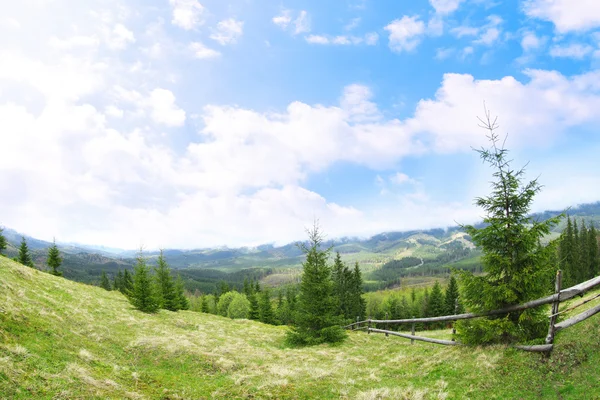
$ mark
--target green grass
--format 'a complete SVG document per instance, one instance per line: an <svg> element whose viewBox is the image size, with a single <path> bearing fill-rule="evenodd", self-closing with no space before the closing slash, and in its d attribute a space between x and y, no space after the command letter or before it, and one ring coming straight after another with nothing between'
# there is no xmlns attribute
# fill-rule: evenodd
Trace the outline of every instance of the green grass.
<svg viewBox="0 0 600 400"><path fill-rule="evenodd" d="M432 399L598 398L597 383L600 372L600 315L558 335L556 350L548 363L539 356L499 346L484 348L453 348L424 343L411 344L408 340L361 332L351 332L347 341L336 347L326 345L295 350L284 346L285 327L276 327L245 320L234 320L187 311L176 313L164 311L150 316L134 310L121 294L65 280L20 265L0 256L0 399L124 399L282 398ZM447 337L448 330L427 332L428 336ZM598 299L586 307L598 304Z"/></svg>

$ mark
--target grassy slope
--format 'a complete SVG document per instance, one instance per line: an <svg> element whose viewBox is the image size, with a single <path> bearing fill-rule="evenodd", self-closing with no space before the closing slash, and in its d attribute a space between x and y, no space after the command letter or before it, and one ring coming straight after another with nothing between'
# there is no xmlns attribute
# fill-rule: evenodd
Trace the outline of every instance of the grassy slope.
<svg viewBox="0 0 600 400"><path fill-rule="evenodd" d="M405 339L356 332L341 346L333 347L325 345L306 349L291 349L283 347L284 327L275 327L244 320L231 321L217 316L187 312L174 313L163 311L153 316L134 311L122 295L58 278L20 265L0 256L0 398L116 398L185 399L210 398L357 398L369 399L392 398L558 398L594 398L600 368L600 317L593 318L560 335L552 366L540 361L540 356L500 347L484 348L451 348L422 343L413 345ZM447 332L432 332L433 336L445 336Z"/></svg>

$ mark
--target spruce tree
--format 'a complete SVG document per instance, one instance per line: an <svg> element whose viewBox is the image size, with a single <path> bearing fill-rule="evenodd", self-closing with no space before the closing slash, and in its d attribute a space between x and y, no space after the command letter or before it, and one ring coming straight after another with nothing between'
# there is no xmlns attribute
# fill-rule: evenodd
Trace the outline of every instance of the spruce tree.
<svg viewBox="0 0 600 400"><path fill-rule="evenodd" d="M350 272L349 277L348 294L349 292L349 304L348 311L345 318L354 320L358 316L360 320L364 319L366 311L366 302L363 296L363 283L362 274L358 262L355 262L354 269Z"/></svg>
<svg viewBox="0 0 600 400"><path fill-rule="evenodd" d="M588 247L589 257L588 255L589 263L589 274L588 279L598 276L600 273L600 257L599 245L597 236L598 236L597 232L593 224L588 231Z"/></svg>
<svg viewBox="0 0 600 400"><path fill-rule="evenodd" d="M208 295L203 295L205 296L202 296L201 308L201 312L204 313L210 313L209 302Z"/></svg>
<svg viewBox="0 0 600 400"><path fill-rule="evenodd" d="M7 241L4 235L3 236L3 231L4 229L0 227L0 255L4 255L2 254L7 248Z"/></svg>
<svg viewBox="0 0 600 400"><path fill-rule="evenodd" d="M111 287L110 282L105 271L102 271L100 282L100 287L108 291L111 291Z"/></svg>
<svg viewBox="0 0 600 400"><path fill-rule="evenodd" d="M114 277L113 282L113 286L114 290L117 290L121 292L123 291L123 272L120 270L119 269L117 273Z"/></svg>
<svg viewBox="0 0 600 400"><path fill-rule="evenodd" d="M179 273L175 282L175 297L176 305L177 309L182 310L189 310L189 302L185 294L185 286L180 274Z"/></svg>
<svg viewBox="0 0 600 400"><path fill-rule="evenodd" d="M30 255L28 247L26 241L24 237L22 237L22 240L19 249L17 261L23 265L28 266L33 268L34 266L32 259Z"/></svg>
<svg viewBox="0 0 600 400"><path fill-rule="evenodd" d="M259 302L259 320L264 323L269 324L275 324L275 317L272 306L270 296L270 291L266 288L260 293Z"/></svg>
<svg viewBox="0 0 600 400"><path fill-rule="evenodd" d="M345 301L346 293L346 277L344 273L344 264L341 259L340 253L336 251L336 254L332 268L333 294L336 298L337 302L337 314L344 316L344 311L346 307Z"/></svg>
<svg viewBox="0 0 600 400"><path fill-rule="evenodd" d="M128 293L129 299L132 305L139 310L143 312L152 313L158 311L160 307L159 301L149 268L146 264L146 261L141 250L136 260L137 260L133 275L133 287Z"/></svg>
<svg viewBox="0 0 600 400"><path fill-rule="evenodd" d="M179 308L179 301L177 297L177 293L175 291L175 285L171 273L171 271L165 259L163 250L161 248L157 262L157 266L155 269L155 276L159 299L161 308L176 312Z"/></svg>
<svg viewBox="0 0 600 400"><path fill-rule="evenodd" d="M123 278L122 282L121 289L120 289L123 294L128 295L133 289L133 278L131 273L126 269L123 272Z"/></svg>
<svg viewBox="0 0 600 400"><path fill-rule="evenodd" d="M305 253L306 259L303 265L303 272L300 287L300 291L295 318L295 323L292 328L287 334L287 342L292 345L313 345L326 342L333 343L343 341L347 336L345 332L340 326L340 318L336 317L336 299L333 292L333 283L331 279L331 270L327 263L329 256L330 249L321 250L323 239L316 224L309 232L309 245L300 244L301 250Z"/></svg>
<svg viewBox="0 0 600 400"><path fill-rule="evenodd" d="M444 314L445 308L444 294L438 281L436 281L434 285L430 294L429 299L428 306L429 316L434 317L441 316ZM443 327L443 323L436 322L438 323L430 324L431 328L439 328Z"/></svg>
<svg viewBox="0 0 600 400"><path fill-rule="evenodd" d="M459 314L463 312L462 306L458 300L459 298L459 293L457 281L455 277L451 276L445 295L445 307L444 314L449 315Z"/></svg>
<svg viewBox="0 0 600 400"><path fill-rule="evenodd" d="M259 320L260 318L260 308L256 293L252 293L249 297L248 299L250 303L250 306L248 318L252 320Z"/></svg>
<svg viewBox="0 0 600 400"><path fill-rule="evenodd" d="M56 276L63 276L62 272L57 269L61 266L63 260L60 256L60 254L55 242L49 247L48 252L47 264L51 269L50 273Z"/></svg>
<svg viewBox="0 0 600 400"><path fill-rule="evenodd" d="M536 180L523 184L525 169L516 170L512 168L507 157L508 150L499 146L501 142L496 132L497 126L486 111L486 120L481 120L489 132L490 148L477 150L483 161L488 163L494 169L492 187L492 192L489 196L476 198L476 204L485 211L484 227L464 226L465 231L471 236L473 241L483 251L482 262L485 275L476 276L466 271L460 271L464 304L475 312L483 312L539 298L549 293L554 269L550 261L555 250L553 245L543 246L541 241L559 221L563 215L540 222L529 216L530 207L535 196L542 188ZM507 315L456 322L460 339L465 343L478 344L498 342L505 343L542 337L547 332L547 316L543 308L512 312Z"/></svg>
<svg viewBox="0 0 600 400"><path fill-rule="evenodd" d="M567 225L565 230L563 231L559 240L559 265L563 272L563 286L569 287L575 284L576 280L574 256L575 248L573 228L572 222L569 215L567 217Z"/></svg>

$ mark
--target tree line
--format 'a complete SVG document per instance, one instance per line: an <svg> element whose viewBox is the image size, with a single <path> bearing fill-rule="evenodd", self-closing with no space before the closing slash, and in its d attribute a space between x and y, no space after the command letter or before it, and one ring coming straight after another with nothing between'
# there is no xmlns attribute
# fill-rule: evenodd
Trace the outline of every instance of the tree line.
<svg viewBox="0 0 600 400"><path fill-rule="evenodd" d="M567 226L563 231L558 241L558 253L559 265L563 273L563 287L569 287L597 276L600 272L600 251L598 239L598 232L591 222L590 227L586 227L585 221L581 220L579 227L576 218L572 221L569 215L567 219Z"/></svg>

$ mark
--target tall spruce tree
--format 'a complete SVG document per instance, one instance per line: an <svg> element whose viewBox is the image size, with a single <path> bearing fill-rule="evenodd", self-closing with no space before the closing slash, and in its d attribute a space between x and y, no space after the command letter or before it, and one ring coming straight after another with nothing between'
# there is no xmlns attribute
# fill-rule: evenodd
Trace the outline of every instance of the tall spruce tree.
<svg viewBox="0 0 600 400"><path fill-rule="evenodd" d="M350 305L346 317L353 320L358 316L362 320L364 319L366 311L366 302L363 296L363 283L362 274L358 262L355 262L355 266L350 275L349 294L350 299L349 300Z"/></svg>
<svg viewBox="0 0 600 400"><path fill-rule="evenodd" d="M340 318L336 316L336 299L333 292L333 283L331 277L331 270L327 263L331 249L321 250L323 239L316 222L312 229L308 231L309 239L308 246L304 244L298 245L307 257L303 265L303 272L300 287L300 291L295 319L295 323L287 334L286 339L289 345L313 345L326 342L333 343L343 341L347 336L345 332L340 326Z"/></svg>
<svg viewBox="0 0 600 400"><path fill-rule="evenodd" d="M26 241L24 237L22 237L22 240L19 249L17 261L22 264L33 268L34 266Z"/></svg>
<svg viewBox="0 0 600 400"><path fill-rule="evenodd" d="M117 274L114 275L113 280L113 286L114 290L118 290L118 291L122 292L123 288L123 272L119 269L117 273Z"/></svg>
<svg viewBox="0 0 600 400"><path fill-rule="evenodd" d="M589 274L588 278L590 279L600 274L600 255L598 239L598 234L593 224L592 224L588 232L588 237L589 267Z"/></svg>
<svg viewBox="0 0 600 400"><path fill-rule="evenodd" d="M260 294L259 301L259 320L264 323L269 324L275 324L275 316L271 302L270 294L270 290L264 288Z"/></svg>
<svg viewBox="0 0 600 400"><path fill-rule="evenodd" d="M7 248L7 241L4 235L3 234L3 230L4 230L1 226L0 229L0 255L4 255L2 254Z"/></svg>
<svg viewBox="0 0 600 400"><path fill-rule="evenodd" d="M436 281L429 296L429 300L428 307L429 316L434 317L441 316L444 314L445 308L444 294L438 281ZM437 322L430 325L430 327L435 328L441 328L445 324Z"/></svg>
<svg viewBox="0 0 600 400"><path fill-rule="evenodd" d="M260 307L258 299L256 293L252 293L248 298L250 305L249 311L248 318L252 320L259 320L260 318Z"/></svg>
<svg viewBox="0 0 600 400"><path fill-rule="evenodd" d="M528 301L541 297L550 291L554 271L550 261L555 249L553 245L543 246L541 241L559 221L561 216L539 222L528 215L535 195L542 189L536 179L523 185L525 169L516 170L512 168L505 149L496 131L498 127L486 109L486 119L482 120L484 128L488 130L491 145L489 149L477 150L482 159L494 169L492 187L492 192L489 196L476 198L476 204L485 211L484 227L464 226L465 231L471 236L473 241L483 251L482 262L486 275L478 276L466 271L460 271L465 305L475 312L482 312ZM547 328L547 317L543 308L514 312L501 316L457 322L458 335L463 342L474 344L501 342L505 343L536 338L545 335Z"/></svg>
<svg viewBox="0 0 600 400"><path fill-rule="evenodd" d="M56 245L55 241L53 241L53 244L49 247L48 251L47 262L48 267L50 267L50 274L57 276L61 276L63 275L61 271L58 270L61 265L63 260L60 255L59 251Z"/></svg>
<svg viewBox="0 0 600 400"><path fill-rule="evenodd" d="M459 301L459 292L457 280L454 276L451 276L446 290L445 297L445 307L444 314L449 315L459 314L464 311Z"/></svg>
<svg viewBox="0 0 600 400"><path fill-rule="evenodd" d="M108 291L111 291L112 288L111 287L110 282L105 271L102 271L100 281L100 287Z"/></svg>
<svg viewBox="0 0 600 400"><path fill-rule="evenodd" d="M141 249L136 259L137 262L134 269L133 278L133 287L128 293L129 300L134 307L143 312L152 313L158 311L160 307L159 301L150 271L150 269L147 265Z"/></svg>
<svg viewBox="0 0 600 400"><path fill-rule="evenodd" d="M131 273L126 269L123 272L123 277L121 289L120 289L123 294L128 295L133 289L133 277Z"/></svg>
<svg viewBox="0 0 600 400"><path fill-rule="evenodd" d="M179 299L177 298L177 294L175 290L175 285L171 274L171 270L168 265L165 259L163 250L161 248L157 261L157 265L155 269L155 276L159 299L161 308L173 311L179 310Z"/></svg>
<svg viewBox="0 0 600 400"><path fill-rule="evenodd" d="M189 310L189 302L185 294L185 287L184 282L179 273L178 275L175 284L176 305L177 309L182 310Z"/></svg>

